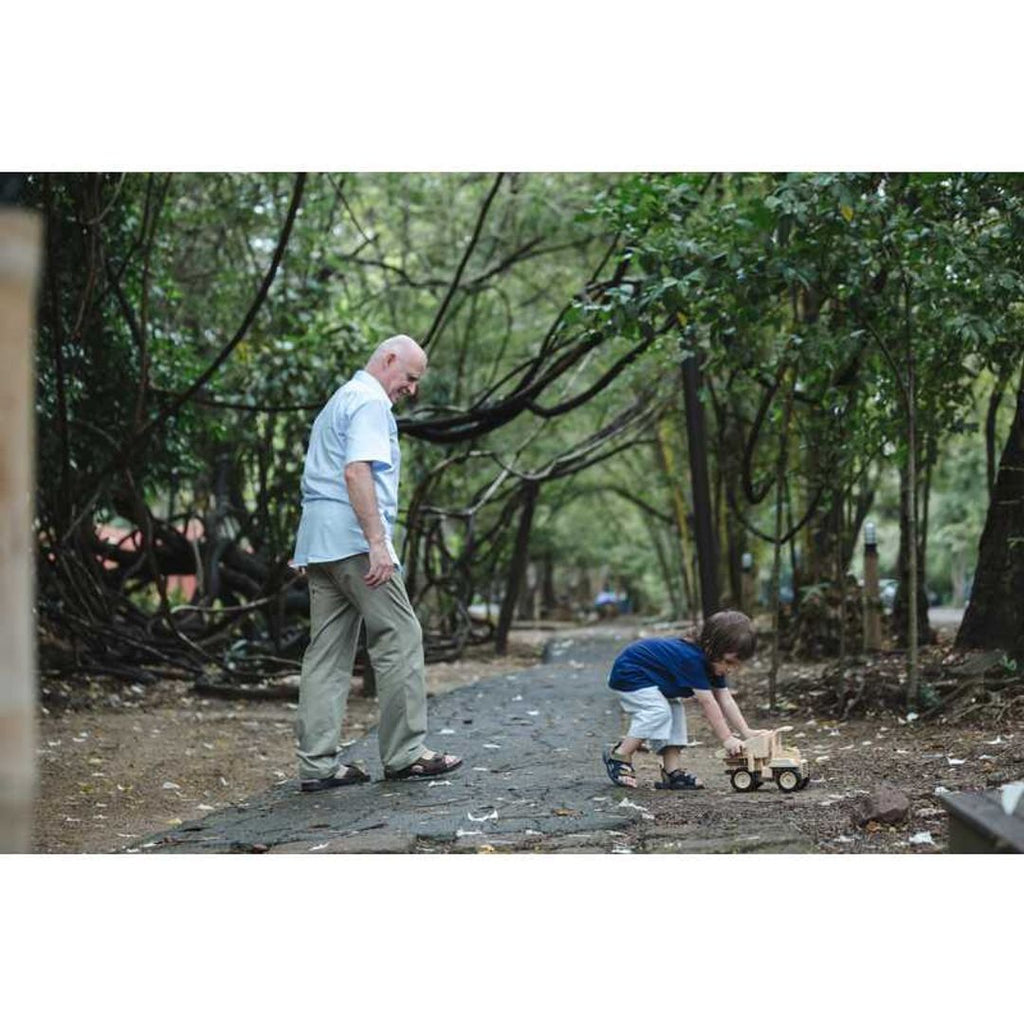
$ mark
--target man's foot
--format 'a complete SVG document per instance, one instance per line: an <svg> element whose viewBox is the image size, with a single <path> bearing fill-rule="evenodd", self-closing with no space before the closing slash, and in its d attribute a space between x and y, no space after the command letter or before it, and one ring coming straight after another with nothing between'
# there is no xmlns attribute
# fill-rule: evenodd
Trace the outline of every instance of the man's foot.
<svg viewBox="0 0 1024 1024"><path fill-rule="evenodd" d="M337 770L334 775L323 779L309 779L301 781L300 788L302 792L316 792L338 787L356 784L370 781L370 775L355 765L346 765L342 764Z"/></svg>
<svg viewBox="0 0 1024 1024"><path fill-rule="evenodd" d="M634 769L631 762L615 756L615 752L618 744L603 751L602 757L608 776L615 785L630 788L637 788L637 782Z"/></svg>
<svg viewBox="0 0 1024 1024"><path fill-rule="evenodd" d="M462 763L462 758L455 755L444 753L427 753L407 767L396 771L385 769L385 778L390 780L413 779L431 777L456 770Z"/></svg>

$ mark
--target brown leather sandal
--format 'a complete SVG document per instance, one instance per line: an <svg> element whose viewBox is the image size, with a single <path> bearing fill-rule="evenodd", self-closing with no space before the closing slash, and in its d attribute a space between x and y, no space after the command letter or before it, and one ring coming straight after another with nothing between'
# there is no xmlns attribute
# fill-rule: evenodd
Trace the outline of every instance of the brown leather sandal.
<svg viewBox="0 0 1024 1024"><path fill-rule="evenodd" d="M436 753L432 756L420 758L405 768L397 771L385 770L385 778L389 780L416 779L430 777L453 771L462 765L462 758L445 753Z"/></svg>
<svg viewBox="0 0 1024 1024"><path fill-rule="evenodd" d="M301 781L300 788L302 792L316 792L338 787L362 783L370 781L370 775L357 765L348 765L342 764L334 775L323 779L309 779Z"/></svg>

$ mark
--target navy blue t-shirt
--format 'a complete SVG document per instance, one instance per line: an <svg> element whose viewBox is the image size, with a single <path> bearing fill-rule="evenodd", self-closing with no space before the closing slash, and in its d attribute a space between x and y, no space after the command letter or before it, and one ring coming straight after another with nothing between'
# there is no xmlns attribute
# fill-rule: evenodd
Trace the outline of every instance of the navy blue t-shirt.
<svg viewBox="0 0 1024 1024"><path fill-rule="evenodd" d="M707 690L727 687L725 676L714 676L706 655L696 643L680 638L649 638L636 641L621 651L613 664L609 682L611 688L621 691L632 691L656 685L666 698L692 697L694 690Z"/></svg>

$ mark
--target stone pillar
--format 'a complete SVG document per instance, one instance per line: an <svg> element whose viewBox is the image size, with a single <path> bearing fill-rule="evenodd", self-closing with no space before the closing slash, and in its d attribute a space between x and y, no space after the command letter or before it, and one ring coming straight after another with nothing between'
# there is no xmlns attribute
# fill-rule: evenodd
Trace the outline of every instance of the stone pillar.
<svg viewBox="0 0 1024 1024"><path fill-rule="evenodd" d="M875 523L871 522L865 523L863 614L864 647L866 651L878 651L881 647L881 632L879 588L878 556Z"/></svg>
<svg viewBox="0 0 1024 1024"><path fill-rule="evenodd" d="M37 214L0 205L0 435L0 852L30 852L32 833L32 806L35 788L35 709L34 550L32 527L34 488L34 388L33 343L35 295L41 257L42 224Z"/></svg>

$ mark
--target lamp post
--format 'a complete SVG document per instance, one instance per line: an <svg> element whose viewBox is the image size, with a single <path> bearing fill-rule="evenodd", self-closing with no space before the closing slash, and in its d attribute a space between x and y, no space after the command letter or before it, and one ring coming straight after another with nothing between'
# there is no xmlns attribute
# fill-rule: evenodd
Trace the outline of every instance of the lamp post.
<svg viewBox="0 0 1024 1024"><path fill-rule="evenodd" d="M754 569L753 555L749 552L743 552L741 556L741 565L742 573L741 584L742 588L741 599L741 605L744 613L752 617L755 610L756 598L756 575Z"/></svg>

